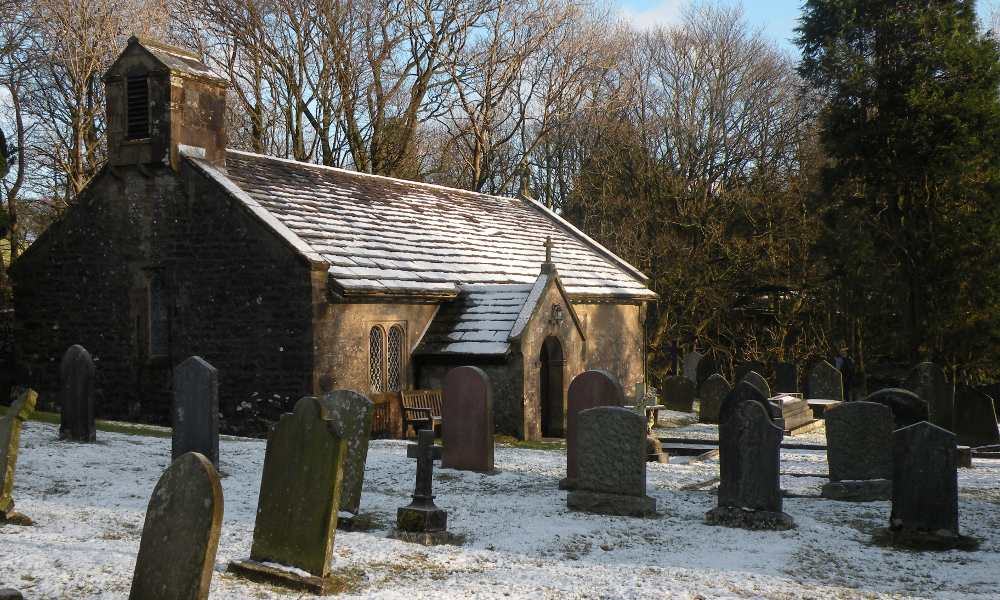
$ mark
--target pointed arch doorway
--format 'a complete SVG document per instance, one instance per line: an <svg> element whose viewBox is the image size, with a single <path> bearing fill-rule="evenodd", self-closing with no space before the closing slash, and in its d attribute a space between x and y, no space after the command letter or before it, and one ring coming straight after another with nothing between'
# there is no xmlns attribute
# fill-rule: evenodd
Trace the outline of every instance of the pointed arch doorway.
<svg viewBox="0 0 1000 600"><path fill-rule="evenodd" d="M540 355L540 382L539 389L541 432L542 437L549 438L565 437L564 361L562 345L558 338L551 336L546 337L542 345Z"/></svg>

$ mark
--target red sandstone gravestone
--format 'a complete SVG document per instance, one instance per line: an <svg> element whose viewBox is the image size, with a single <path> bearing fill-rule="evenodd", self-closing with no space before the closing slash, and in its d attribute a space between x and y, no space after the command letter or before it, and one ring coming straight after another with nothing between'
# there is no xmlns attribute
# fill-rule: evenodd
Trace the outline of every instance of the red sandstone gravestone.
<svg viewBox="0 0 1000 600"><path fill-rule="evenodd" d="M591 370L580 374L572 381L567 394L567 424L566 433L567 455L567 477L560 482L560 489L575 489L575 481L577 477L577 451L579 423L578 418L581 411L602 406L623 407L625 397L623 389L615 376L607 372L599 370Z"/></svg>
<svg viewBox="0 0 1000 600"><path fill-rule="evenodd" d="M442 383L442 443L443 447L442 468L451 468L459 470L490 471L494 469L493 410L493 393L488 375L478 367L464 366L451 370Z"/></svg>

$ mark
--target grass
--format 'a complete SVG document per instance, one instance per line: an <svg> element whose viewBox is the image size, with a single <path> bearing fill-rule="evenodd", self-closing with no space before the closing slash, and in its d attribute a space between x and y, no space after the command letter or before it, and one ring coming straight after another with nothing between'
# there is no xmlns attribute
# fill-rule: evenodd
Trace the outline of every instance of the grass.
<svg viewBox="0 0 1000 600"><path fill-rule="evenodd" d="M526 449L554 450L559 449L565 446L565 442L561 441L547 441L519 440L513 437L501 435L494 435L495 442L506 447L510 447Z"/></svg>
<svg viewBox="0 0 1000 600"><path fill-rule="evenodd" d="M96 430L125 434L164 438L172 438L172 432L170 428L148 425L113 421L95 420ZM33 411L27 420L59 425L61 421L60 414L40 411ZM8 407L0 406L0 416L6 415Z"/></svg>

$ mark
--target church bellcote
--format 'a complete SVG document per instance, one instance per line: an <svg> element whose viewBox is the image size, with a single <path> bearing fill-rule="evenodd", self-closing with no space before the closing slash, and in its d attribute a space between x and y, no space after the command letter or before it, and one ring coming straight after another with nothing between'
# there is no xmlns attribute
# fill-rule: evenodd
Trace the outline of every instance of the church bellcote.
<svg viewBox="0 0 1000 600"><path fill-rule="evenodd" d="M178 170L181 151L221 166L225 161L226 137L225 112L226 90L229 84L201 61L198 55L190 51L133 36L122 53L103 77L106 89L108 132L108 159L111 167L141 164L164 164Z"/></svg>

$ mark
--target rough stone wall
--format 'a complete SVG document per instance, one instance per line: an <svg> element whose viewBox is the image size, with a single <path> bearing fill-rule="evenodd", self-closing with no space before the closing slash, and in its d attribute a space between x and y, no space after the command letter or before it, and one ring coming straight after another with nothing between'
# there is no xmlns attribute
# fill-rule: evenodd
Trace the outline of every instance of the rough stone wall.
<svg viewBox="0 0 1000 600"><path fill-rule="evenodd" d="M640 322L640 309L639 305L621 304L574 304L575 309L585 323L587 337L583 371L596 369L608 371L617 377L627 397L634 395L636 383L642 382L644 378L643 359L643 326Z"/></svg>
<svg viewBox="0 0 1000 600"><path fill-rule="evenodd" d="M167 167L149 166L149 178L134 167L117 167L118 178L105 171L66 218L41 237L12 269L17 323L15 333L18 383L38 390L40 408L53 411L59 399L59 363L65 350L74 343L82 344L95 358L97 414L102 418L131 418L169 424L171 368L192 355L199 355L219 370L220 406L226 431L256 433L299 398L312 392L312 284L309 265L247 211L189 165L184 163L179 174ZM161 268L167 279L170 332L169 356L149 358L142 331L145 271Z"/></svg>

